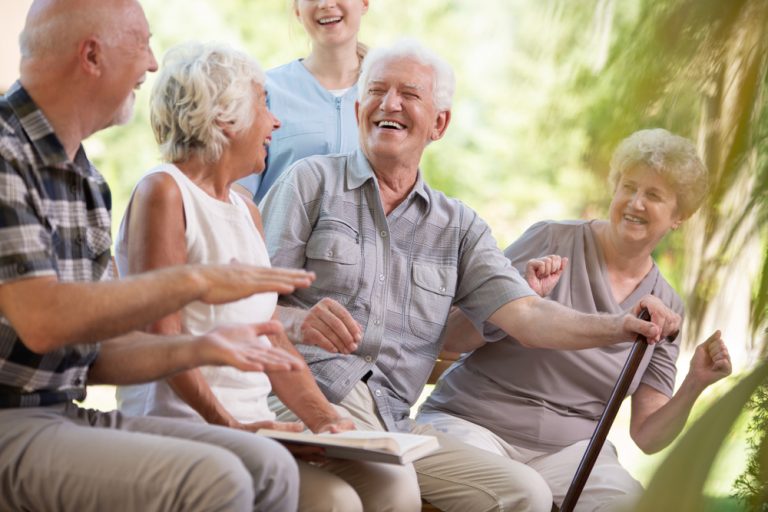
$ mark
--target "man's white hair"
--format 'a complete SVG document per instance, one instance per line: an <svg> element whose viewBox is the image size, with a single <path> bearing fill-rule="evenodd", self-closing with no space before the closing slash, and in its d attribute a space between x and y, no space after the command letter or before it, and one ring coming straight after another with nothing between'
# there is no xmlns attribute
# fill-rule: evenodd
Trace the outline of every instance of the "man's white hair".
<svg viewBox="0 0 768 512"><path fill-rule="evenodd" d="M423 65L430 67L434 72L433 87L433 99L435 107L440 111L446 111L451 108L453 95L455 90L455 76L452 68L448 62L429 49L424 46L416 40L407 38L399 40L387 47L376 48L369 50L363 61L358 84L358 98L362 101L369 79L370 71L376 63L394 59L412 59Z"/></svg>
<svg viewBox="0 0 768 512"><path fill-rule="evenodd" d="M176 46L166 53L161 69L152 91L150 103L151 124L163 158L167 161L174 162L186 160L196 154L211 162L219 159L227 142L223 127L228 126L235 132L248 128L254 119L255 85L264 85L265 75L256 60L249 55L225 45L214 43L203 44L191 42Z"/></svg>

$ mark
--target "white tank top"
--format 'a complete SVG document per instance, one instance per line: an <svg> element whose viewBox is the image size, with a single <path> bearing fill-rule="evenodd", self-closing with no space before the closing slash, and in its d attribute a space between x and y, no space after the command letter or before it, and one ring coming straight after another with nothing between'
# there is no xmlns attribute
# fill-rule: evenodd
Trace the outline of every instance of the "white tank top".
<svg viewBox="0 0 768 512"><path fill-rule="evenodd" d="M187 261L191 264L229 263L234 259L240 262L269 267L270 263L265 244L254 223L247 205L237 193L230 191L229 203L213 198L196 185L173 164L164 164L149 171L145 177L160 172L171 175L181 191L186 222L185 238L187 247ZM263 372L242 372L230 367L204 367L200 369L215 395L227 411L242 423L274 419L275 415L269 410L266 398L271 390L270 382ZM252 323L266 321L272 318L278 296L274 293L263 293L232 303L213 306L194 301L182 309L182 328L185 333L196 335L202 334L220 325ZM179 398L166 382L162 380L147 384L117 387L118 407L127 414L194 418L203 421L199 414ZM133 195L120 226L115 249L117 265L121 276L128 275L128 225Z"/></svg>

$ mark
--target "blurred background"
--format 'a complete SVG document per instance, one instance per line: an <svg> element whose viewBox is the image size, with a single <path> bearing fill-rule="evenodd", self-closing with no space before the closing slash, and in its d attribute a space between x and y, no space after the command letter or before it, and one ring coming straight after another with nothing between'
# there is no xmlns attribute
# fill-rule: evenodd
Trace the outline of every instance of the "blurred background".
<svg viewBox="0 0 768 512"><path fill-rule="evenodd" d="M707 204L682 229L668 235L655 256L664 274L683 297L688 307L683 339L689 351L680 355L680 374L685 375L691 347L718 328L722 330L734 360L734 375L710 388L692 412L695 419L764 358L768 296L768 51L768 2L764 0L543 0L535 2L523 0L373 0L363 21L361 40L370 46L385 44L401 36L415 36L453 63L458 81L451 125L444 139L428 147L422 165L427 181L434 187L463 200L489 222L501 247L516 239L533 221L547 219L604 217L612 193L606 182L610 154L619 141L637 129L660 126L696 141L711 174L713 186ZM225 41L252 53L266 69L307 54L310 46L293 14L290 0L142 0L153 34L152 45L159 61L168 47L189 39ZM106 131L88 140L85 147L112 187L114 198L113 225L118 226L132 188L140 176L159 161L148 121L148 99L152 76L137 97L136 115L131 125ZM765 401L745 410L724 441L705 490L719 510L741 510L733 483L744 473L755 446L765 446ZM17 37L31 0L0 0L0 92L16 79L18 63ZM625 406L611 433L623 461L644 484L669 451L645 457L629 439L629 415ZM111 387L91 388L86 404L107 409L115 404Z"/></svg>

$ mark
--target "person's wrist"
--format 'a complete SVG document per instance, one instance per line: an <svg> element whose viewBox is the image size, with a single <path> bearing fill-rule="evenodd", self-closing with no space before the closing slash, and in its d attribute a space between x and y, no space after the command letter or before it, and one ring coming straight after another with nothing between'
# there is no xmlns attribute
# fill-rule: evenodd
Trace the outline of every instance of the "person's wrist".
<svg viewBox="0 0 768 512"><path fill-rule="evenodd" d="M327 413L317 417L314 421L310 424L306 422L309 429L314 432L320 432L327 429L336 424L342 420L341 416L334 412L335 413Z"/></svg>
<svg viewBox="0 0 768 512"><path fill-rule="evenodd" d="M303 336L302 327L308 313L307 311L295 308L285 307L280 309L279 318L283 325L285 334L292 344L302 344Z"/></svg>
<svg viewBox="0 0 768 512"><path fill-rule="evenodd" d="M681 384L680 390L687 390L691 394L696 397L697 397L706 389L710 383L705 381L697 375L693 369L690 369L688 373Z"/></svg>
<svg viewBox="0 0 768 512"><path fill-rule="evenodd" d="M185 287L189 290L194 290L194 299L199 300L207 293L209 284L203 273L203 267L198 265L186 265L181 268L181 272L185 279Z"/></svg>

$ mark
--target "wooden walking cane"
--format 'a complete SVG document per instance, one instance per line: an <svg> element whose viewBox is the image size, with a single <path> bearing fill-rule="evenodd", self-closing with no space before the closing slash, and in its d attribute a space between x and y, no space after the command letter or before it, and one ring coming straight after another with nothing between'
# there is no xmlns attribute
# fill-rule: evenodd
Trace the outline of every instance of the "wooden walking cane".
<svg viewBox="0 0 768 512"><path fill-rule="evenodd" d="M642 335L638 335L604 409L560 508L559 512L572 512L581 494L598 456L602 448L622 402L626 396L629 387L637 371L648 345L646 338ZM650 321L650 314L646 308L639 313L639 318L646 321ZM555 504L552 511L558 510Z"/></svg>

